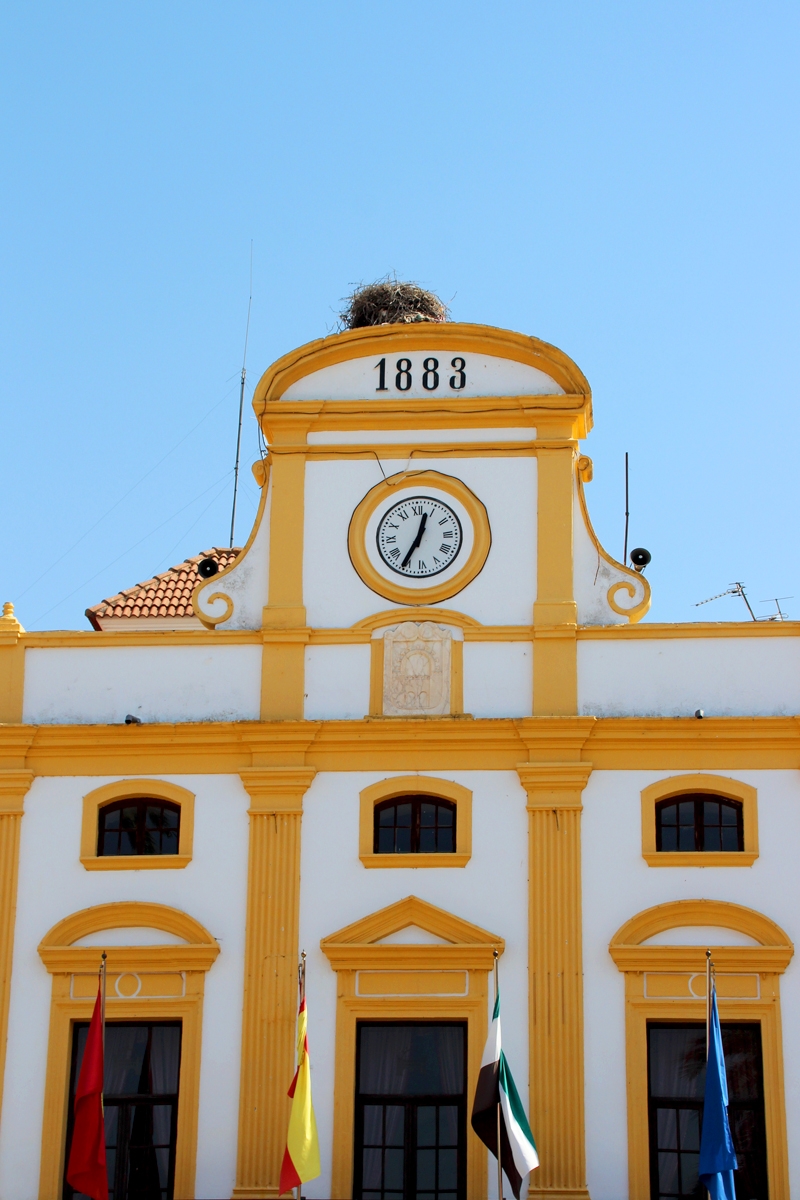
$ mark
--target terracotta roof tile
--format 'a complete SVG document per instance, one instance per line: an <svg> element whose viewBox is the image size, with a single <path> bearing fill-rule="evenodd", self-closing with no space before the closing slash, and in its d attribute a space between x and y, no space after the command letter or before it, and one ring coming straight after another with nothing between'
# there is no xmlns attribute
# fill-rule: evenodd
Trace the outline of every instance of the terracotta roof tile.
<svg viewBox="0 0 800 1200"><path fill-rule="evenodd" d="M86 610L85 614L95 629L100 630L102 620L110 618L191 618L195 616L191 602L192 593L201 579L197 565L206 557L216 561L220 571L228 567L241 552L241 547L227 548L214 547L171 568L167 571L109 598Z"/></svg>

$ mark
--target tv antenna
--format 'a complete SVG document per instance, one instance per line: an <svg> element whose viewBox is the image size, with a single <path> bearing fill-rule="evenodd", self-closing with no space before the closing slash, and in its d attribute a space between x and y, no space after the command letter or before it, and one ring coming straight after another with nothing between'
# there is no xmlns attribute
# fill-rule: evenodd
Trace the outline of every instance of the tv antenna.
<svg viewBox="0 0 800 1200"><path fill-rule="evenodd" d="M253 241L251 238L250 253L250 278L249 295L241 377L236 450L234 474L234 482L230 536L230 549L234 544L234 537L239 473L241 440L246 373L246 361L252 300L253 252Z"/></svg>
<svg viewBox="0 0 800 1200"><path fill-rule="evenodd" d="M745 591L745 586L743 582L735 582L730 585L728 589L722 593L717 594L703 601L695 603L695 607L700 606L722 597L729 595L740 596L744 602L753 621L757 621L758 619L753 611Z"/></svg>
<svg viewBox="0 0 800 1200"><path fill-rule="evenodd" d="M780 601L795 598L790 595L785 597L773 598L759 602L763 604L774 603L776 607L776 612L759 619L770 621L785 621L789 619L780 606Z"/></svg>
<svg viewBox="0 0 800 1200"><path fill-rule="evenodd" d="M627 451L625 454L625 518L624 541L624 548L622 561L624 565L627 565L627 552L629 524L629 457Z"/></svg>

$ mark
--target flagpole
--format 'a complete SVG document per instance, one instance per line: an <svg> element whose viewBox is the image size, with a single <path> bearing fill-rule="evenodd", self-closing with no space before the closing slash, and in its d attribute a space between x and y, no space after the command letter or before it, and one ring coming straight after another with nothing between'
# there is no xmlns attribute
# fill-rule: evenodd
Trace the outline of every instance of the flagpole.
<svg viewBox="0 0 800 1200"><path fill-rule="evenodd" d="M301 951L300 961L298 967L298 990L299 996L298 1011L302 1006L305 996L306 951ZM302 1200L301 1193L302 1185L298 1185L294 1190L295 1200Z"/></svg>
<svg viewBox="0 0 800 1200"><path fill-rule="evenodd" d="M708 1060L709 1053L710 1035L711 1011L711 950L707 948L706 953L706 1060Z"/></svg>
<svg viewBox="0 0 800 1200"><path fill-rule="evenodd" d="M501 1112L499 1078L499 1062L498 1064L498 1084L497 1107L497 1170L498 1200L503 1200L501 1149ZM499 993L499 955L497 949L493 949L494 967L494 982L495 988L494 999L496 1007Z"/></svg>
<svg viewBox="0 0 800 1200"><path fill-rule="evenodd" d="M106 977L107 955L104 949L101 955L100 978L101 1002L101 1027L103 1062L103 1084L101 1092L101 1111L104 1111L104 1084L105 1062L105 1042L106 1020Z"/></svg>

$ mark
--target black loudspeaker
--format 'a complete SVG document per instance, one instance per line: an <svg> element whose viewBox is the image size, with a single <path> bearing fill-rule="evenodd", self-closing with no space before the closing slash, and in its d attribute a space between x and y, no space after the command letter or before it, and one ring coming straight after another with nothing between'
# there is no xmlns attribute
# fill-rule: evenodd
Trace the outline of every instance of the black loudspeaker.
<svg viewBox="0 0 800 1200"><path fill-rule="evenodd" d="M630 561L637 570L643 570L651 561L652 557L649 551L640 547L630 551Z"/></svg>
<svg viewBox="0 0 800 1200"><path fill-rule="evenodd" d="M208 557L200 561L197 568L200 576L205 579L211 578L219 572L219 567L217 562L214 558Z"/></svg>

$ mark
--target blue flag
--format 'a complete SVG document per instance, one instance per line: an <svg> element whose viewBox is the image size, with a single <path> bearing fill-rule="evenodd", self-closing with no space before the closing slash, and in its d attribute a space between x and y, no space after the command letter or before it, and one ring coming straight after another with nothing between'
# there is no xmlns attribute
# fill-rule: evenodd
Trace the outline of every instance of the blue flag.
<svg viewBox="0 0 800 1200"><path fill-rule="evenodd" d="M716 989L712 986L711 1003L711 1019L705 1088L699 1167L699 1180L708 1190L711 1200L736 1200L733 1172L738 1166L730 1130L727 1108L728 1096L726 1073L717 1003Z"/></svg>

